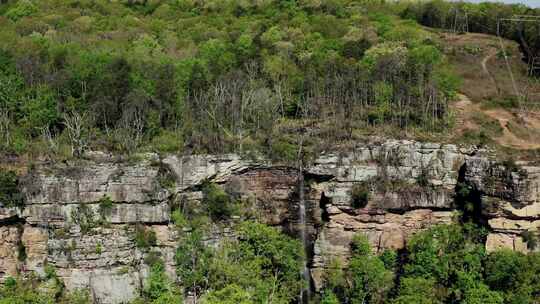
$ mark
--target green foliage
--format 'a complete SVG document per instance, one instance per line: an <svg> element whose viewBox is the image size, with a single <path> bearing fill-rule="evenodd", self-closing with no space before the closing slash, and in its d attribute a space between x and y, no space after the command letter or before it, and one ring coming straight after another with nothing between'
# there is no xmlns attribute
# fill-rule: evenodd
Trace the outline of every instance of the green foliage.
<svg viewBox="0 0 540 304"><path fill-rule="evenodd" d="M323 295L320 303L323 304L339 304L340 302L338 298L334 293L333 291L329 290L325 290L323 293Z"/></svg>
<svg viewBox="0 0 540 304"><path fill-rule="evenodd" d="M396 251L391 249L387 249L383 251L383 252L380 256L380 258L384 265L386 269L391 270L393 271L397 269L398 265L398 255Z"/></svg>
<svg viewBox="0 0 540 304"><path fill-rule="evenodd" d="M306 282L303 282L300 273L304 259L304 255L301 244L297 241L281 233L275 228L254 222L244 222L238 229L240 241L239 246L242 257L248 262L259 268L258 270L263 279L268 280L275 280L279 282L277 288L282 301L288 302L295 297ZM266 298L270 296L272 291L266 284L262 297Z"/></svg>
<svg viewBox="0 0 540 304"><path fill-rule="evenodd" d="M38 11L38 9L34 2L36 1L28 0L22 0L17 2L14 6L7 11L5 15L14 21L16 21L24 17L30 16L34 14Z"/></svg>
<svg viewBox="0 0 540 304"><path fill-rule="evenodd" d="M92 303L90 294L88 290L84 289L75 289L66 294L60 302L62 304L90 304Z"/></svg>
<svg viewBox="0 0 540 304"><path fill-rule="evenodd" d="M156 245L157 239L155 231L150 228L148 228L143 225L137 224L135 227L135 242L137 247L143 249L151 247Z"/></svg>
<svg viewBox="0 0 540 304"><path fill-rule="evenodd" d="M179 289L166 274L163 262L160 260L151 265L149 275L143 285L142 296L130 303L135 304L147 304L145 303L154 304L183 304L183 295Z"/></svg>
<svg viewBox="0 0 540 304"><path fill-rule="evenodd" d="M411 304L415 303L424 304L430 304L441 303L436 296L436 282L432 279L428 279L420 277L406 277L401 279L398 296L393 301L393 303L400 304Z"/></svg>
<svg viewBox="0 0 540 304"><path fill-rule="evenodd" d="M71 221L79 226L82 234L88 233L92 229L96 227L96 222L94 216L94 211L88 205L84 204L80 204L71 210Z"/></svg>
<svg viewBox="0 0 540 304"><path fill-rule="evenodd" d="M171 217L172 220L175 225L180 228L187 226L188 222L185 216L182 212L181 210L177 209L172 212Z"/></svg>
<svg viewBox="0 0 540 304"><path fill-rule="evenodd" d="M501 292L504 296L506 303L534 303L534 299L537 299L540 293L539 284L540 275L538 271L540 267L538 263L540 260L540 255L537 253L526 255L508 250L502 250L490 254L486 260L485 271L486 275L485 280L486 284L493 290Z"/></svg>
<svg viewBox="0 0 540 304"><path fill-rule="evenodd" d="M324 282L326 289L325 294L332 292L332 297L338 295L342 297L345 295L346 279L345 274L342 263L337 259L332 259L329 264L324 275Z"/></svg>
<svg viewBox="0 0 540 304"><path fill-rule="evenodd" d="M32 136L39 136L42 128L50 128L59 122L60 116L58 112L57 97L49 90L45 88L39 88L26 97L26 99L21 107L23 117L20 121L23 128Z"/></svg>
<svg viewBox="0 0 540 304"><path fill-rule="evenodd" d="M151 144L153 150L166 153L170 153L175 152L182 151L183 147L183 138L181 134L177 131L166 130L162 130L159 135L157 135L152 139Z"/></svg>
<svg viewBox="0 0 540 304"><path fill-rule="evenodd" d="M477 303L534 303L540 293L540 254L534 253L524 254L508 250L497 251L487 255L484 248L485 231L473 223L461 224L439 225L418 233L410 239L400 261L396 252L391 250L385 250L379 256L374 253L367 238L361 234L355 235L351 244L351 258L344 272L338 262L332 262L327 266L322 295L322 303L383 303L406 304Z"/></svg>
<svg viewBox="0 0 540 304"><path fill-rule="evenodd" d="M358 184L354 184L351 189L351 196L352 206L355 208L364 208L367 204L369 201L370 195L370 191L369 184L365 183L360 183Z"/></svg>
<svg viewBox="0 0 540 304"><path fill-rule="evenodd" d="M408 262L405 266L405 271L408 275L428 278L433 276L440 283L445 284L460 271L469 271L475 273L480 273L485 252L484 246L477 243L482 239L482 232L471 224L467 224L463 227L456 225L448 225L438 226L427 231L415 235L409 242L407 248L409 252L408 258Z"/></svg>
<svg viewBox="0 0 540 304"><path fill-rule="evenodd" d="M177 271L185 288L200 295L204 289L211 291L203 297L203 303L263 303L271 299L275 303L290 303L298 294L303 284L300 271L302 266L303 254L299 242L288 237L273 228L253 222L243 222L237 228L238 240L225 241L217 248L213 249L203 244L203 237L199 230L194 230L187 234L180 243L176 253Z"/></svg>
<svg viewBox="0 0 540 304"><path fill-rule="evenodd" d="M463 298L462 303L471 304L503 304L503 297L498 292L490 290L486 285L482 284L477 284L477 286L470 288L465 290L465 293Z"/></svg>
<svg viewBox="0 0 540 304"><path fill-rule="evenodd" d="M101 243L98 242L96 245L95 252L96 254L100 255L102 252L102 247Z"/></svg>
<svg viewBox="0 0 540 304"><path fill-rule="evenodd" d="M208 183L203 186L203 201L208 211L211 218L215 220L221 220L228 219L235 211L235 203L227 193L219 186L212 183Z"/></svg>
<svg viewBox="0 0 540 304"><path fill-rule="evenodd" d="M102 220L104 220L109 216L111 215L112 209L114 204L113 203L109 196L104 196L98 201L99 207L99 213L101 217Z"/></svg>
<svg viewBox="0 0 540 304"><path fill-rule="evenodd" d="M298 153L299 147L292 143L286 138L279 137L273 142L271 146L271 154L273 159L280 160L285 160L291 162L298 161ZM296 113L296 109L291 111Z"/></svg>
<svg viewBox="0 0 540 304"><path fill-rule="evenodd" d="M393 272L386 269L382 260L371 252L371 248L366 237L362 235L355 235L353 254L350 260L348 274L350 285L348 291L348 296L352 304L369 303L383 303L387 300L389 292L393 285Z"/></svg>
<svg viewBox="0 0 540 304"><path fill-rule="evenodd" d="M354 255L359 256L367 256L371 254L371 246L366 236L361 234L355 234L353 238L351 245L351 250Z"/></svg>
<svg viewBox="0 0 540 304"><path fill-rule="evenodd" d="M242 288L234 284L231 284L219 290L213 291L209 293L203 298L201 302L205 304L250 304L254 302L251 299L252 297L249 292Z"/></svg>
<svg viewBox="0 0 540 304"><path fill-rule="evenodd" d="M4 170L6 169L0 169L0 203L8 207L22 207L24 203L22 194L19 189L19 181L18 177L14 171Z"/></svg>
<svg viewBox="0 0 540 304"><path fill-rule="evenodd" d="M56 303L54 295L39 292L35 287L39 282L37 279L24 280L22 279L7 278L6 281L2 287L0 287L0 304L51 304Z"/></svg>
<svg viewBox="0 0 540 304"><path fill-rule="evenodd" d="M245 142L250 142L250 150L263 151L273 158L290 161L298 157L298 143L288 138L297 135L299 128L281 129L287 118L297 123L309 121L319 132L310 133L310 145L316 146L351 139L354 130L364 130L368 127L386 125L399 129L409 125L431 131L443 131L448 117L447 100L455 91L454 79L440 51L433 42L434 35L412 22L400 20L392 4L360 2L351 0L327 1L173 1L119 1L108 4L49 0L18 0L2 5L0 24L0 103L7 111L9 134L0 134L0 139L8 135L11 141L3 149L20 154L30 151L45 132L58 142L68 135L66 115L73 112L88 113L88 148L130 153L140 150L171 153L186 150L205 153L245 152ZM351 96L364 96L360 103ZM61 151L40 151L60 155ZM418 94L429 91L434 94Z"/></svg>
<svg viewBox="0 0 540 304"><path fill-rule="evenodd" d="M173 303L182 304L182 297L179 291L174 287L172 283L166 275L164 269L163 263L155 263L151 268L149 277L145 287L143 293L147 299L152 301L149 303L157 304Z"/></svg>
<svg viewBox="0 0 540 304"><path fill-rule="evenodd" d="M198 293L207 288L207 279L209 272L209 265L212 254L211 250L205 246L202 233L198 230L194 230L184 237L179 244L176 251L175 257L177 273L185 289Z"/></svg>

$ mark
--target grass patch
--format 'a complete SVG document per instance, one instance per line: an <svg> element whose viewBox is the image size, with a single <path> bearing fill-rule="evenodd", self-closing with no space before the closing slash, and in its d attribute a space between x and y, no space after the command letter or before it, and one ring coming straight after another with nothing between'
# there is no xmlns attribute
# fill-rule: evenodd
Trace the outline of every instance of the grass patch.
<svg viewBox="0 0 540 304"><path fill-rule="evenodd" d="M71 221L79 226L82 234L87 234L91 229L95 228L96 224L94 220L94 213L90 207L84 204L82 204L74 208L71 212Z"/></svg>
<svg viewBox="0 0 540 304"><path fill-rule="evenodd" d="M105 219L110 216L112 212L113 204L112 200L107 196L105 196L99 200L99 213L102 221L103 221L107 220Z"/></svg>
<svg viewBox="0 0 540 304"><path fill-rule="evenodd" d="M157 177L158 182L161 187L167 189L174 189L176 185L176 176L172 170L166 165L160 162Z"/></svg>
<svg viewBox="0 0 540 304"><path fill-rule="evenodd" d="M151 229L147 228L141 224L137 224L135 227L135 242L137 247L140 248L148 248L156 245L157 241L156 232Z"/></svg>
<svg viewBox="0 0 540 304"><path fill-rule="evenodd" d="M536 138L540 138L540 130L539 130L532 128L527 128L520 124L515 122L509 121L507 125L507 127L516 137L527 140L531 140Z"/></svg>
<svg viewBox="0 0 540 304"><path fill-rule="evenodd" d="M519 106L518 100L516 98L512 97L508 97L506 98L492 98L482 102L481 107L483 109L487 109L500 108L508 110L517 109Z"/></svg>

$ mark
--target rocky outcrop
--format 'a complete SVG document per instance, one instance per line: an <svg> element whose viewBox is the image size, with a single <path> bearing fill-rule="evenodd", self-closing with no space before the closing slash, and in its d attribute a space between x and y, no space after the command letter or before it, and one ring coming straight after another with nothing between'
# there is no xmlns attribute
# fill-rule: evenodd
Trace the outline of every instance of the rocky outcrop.
<svg viewBox="0 0 540 304"><path fill-rule="evenodd" d="M171 210L180 204L194 208L202 208L202 185L206 180L221 184L229 194L251 203L244 211L292 235L299 235L299 229L305 229L308 262L315 290L321 286L326 266L336 258L346 264L351 239L355 233L365 233L376 251L403 248L414 233L431 226L452 221L458 207L455 194L458 184L469 187L482 211L482 219L491 230L486 243L487 249L508 248L523 251L530 250L522 236L523 231L536 231L540 225L540 167L523 164L500 163L486 151L461 149L454 145L449 145L389 140L359 145L348 153L324 154L300 172L297 168L274 164L266 160L244 159L236 155L159 156L150 154L128 161L119 161L108 155L95 153L87 160L58 164L39 164L25 176L22 190L26 198L24 209L0 208L0 278L31 271L42 273L45 265L53 265L68 289L88 287L98 303L122 303L137 296L149 271L144 260L157 252L165 262L168 273L175 278L174 254L179 240L177 228L171 223ZM140 228L155 232L156 242L149 248L138 248L135 231ZM227 225L215 226L208 242L218 242L224 237L231 237L232 231ZM355 186L365 192L361 204L355 203ZM304 198L305 214L300 216L299 202ZM307 223L298 223L304 217Z"/></svg>
<svg viewBox="0 0 540 304"><path fill-rule="evenodd" d="M528 232L536 232L540 230L540 167L524 164L515 164L511 162L498 162L492 159L472 157L467 160L465 173L465 180L469 183L481 194L482 208L482 213L488 220L488 225L491 231L487 238L486 245L487 252L503 248L508 248L523 252L534 249L529 247L523 233Z"/></svg>

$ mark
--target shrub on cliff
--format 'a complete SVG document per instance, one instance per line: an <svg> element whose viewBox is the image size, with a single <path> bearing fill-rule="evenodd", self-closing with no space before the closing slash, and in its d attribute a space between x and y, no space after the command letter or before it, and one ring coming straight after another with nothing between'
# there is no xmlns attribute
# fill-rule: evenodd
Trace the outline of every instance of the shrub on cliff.
<svg viewBox="0 0 540 304"><path fill-rule="evenodd" d="M155 231L150 228L145 227L141 224L137 224L135 227L135 242L137 247L140 248L148 248L156 245L157 239Z"/></svg>
<svg viewBox="0 0 540 304"><path fill-rule="evenodd" d="M145 303L158 304L182 304L182 294L174 284L167 276L164 266L163 262L158 262L151 266L150 274L145 285L143 292L144 297L149 301Z"/></svg>
<svg viewBox="0 0 540 304"><path fill-rule="evenodd" d="M105 222L107 218L111 215L114 204L110 197L108 196L104 196L98 201L99 213L101 222Z"/></svg>
<svg viewBox="0 0 540 304"><path fill-rule="evenodd" d="M235 203L227 193L219 186L213 183L208 183L203 186L203 201L209 213L210 217L214 220L223 220L229 218L235 211Z"/></svg>
<svg viewBox="0 0 540 304"><path fill-rule="evenodd" d="M94 212L92 208L85 204L81 204L72 209L70 215L71 221L79 226L82 234L85 234L89 232L94 228L95 228L97 224L95 220L95 216Z"/></svg>
<svg viewBox="0 0 540 304"><path fill-rule="evenodd" d="M364 208L367 204L369 202L370 196L370 192L369 185L366 183L357 183L359 184L354 184L351 189L351 198L352 206L355 208Z"/></svg>
<svg viewBox="0 0 540 304"><path fill-rule="evenodd" d="M24 203L22 194L19 189L19 180L15 172L3 169L0 169L0 203L8 207L21 207Z"/></svg>

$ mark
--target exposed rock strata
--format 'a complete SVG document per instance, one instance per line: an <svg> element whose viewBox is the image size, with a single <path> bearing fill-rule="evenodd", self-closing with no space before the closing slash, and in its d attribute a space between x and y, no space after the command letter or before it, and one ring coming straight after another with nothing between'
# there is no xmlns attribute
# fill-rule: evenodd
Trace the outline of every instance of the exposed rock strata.
<svg viewBox="0 0 540 304"><path fill-rule="evenodd" d="M499 163L485 151L464 150L455 146L403 141L383 141L359 146L349 153L337 155L327 154L318 158L303 172L306 183L305 189L298 189L299 172L294 168L276 165L264 160L245 160L236 155L206 156L168 156L161 159L156 155L148 155L137 161L119 162L104 154L95 154L93 159L71 164L39 165L27 175L24 190L26 205L23 210L0 208L0 279L29 271L43 272L44 264L54 265L68 288L90 288L92 295L101 303L122 303L136 296L141 288L148 271L144 261L149 251L159 251L171 276L175 275L174 254L179 235L171 222L171 207L179 201L197 207L202 203L201 183L208 180L222 184L230 193L253 203L252 212L271 225L279 226L292 235L298 232L298 193L303 190L306 199L308 252L309 262L315 289L320 287L325 266L333 259L347 260L350 240L356 232L366 233L376 251L403 248L412 234L433 225L451 222L456 211L455 192L458 182L467 185L479 195L483 214L491 230L486 243L488 251L504 247L527 252L527 245L521 236L523 232L540 228L540 168L524 164ZM157 240L155 248L140 250L135 244L134 234L135 224L141 224L156 232ZM370 192L366 207L353 208L351 190L354 184L364 185ZM86 232L77 220L81 213L108 224L93 226ZM230 228L216 228L209 241L216 242L231 235ZM105 215L101 215L102 202L106 199L113 203Z"/></svg>

